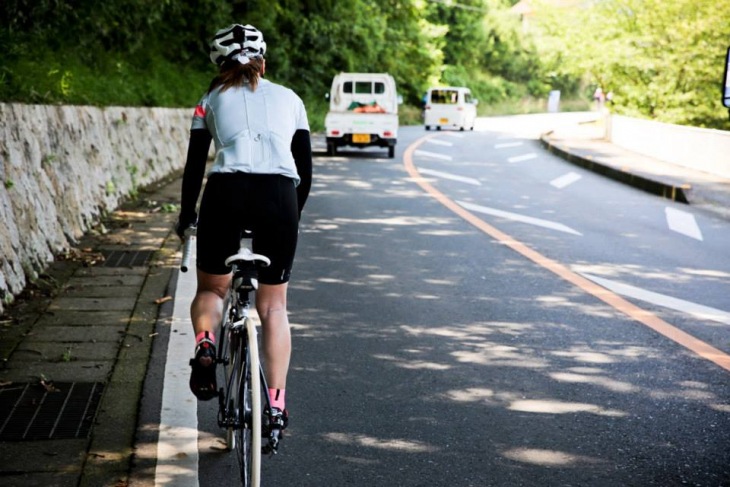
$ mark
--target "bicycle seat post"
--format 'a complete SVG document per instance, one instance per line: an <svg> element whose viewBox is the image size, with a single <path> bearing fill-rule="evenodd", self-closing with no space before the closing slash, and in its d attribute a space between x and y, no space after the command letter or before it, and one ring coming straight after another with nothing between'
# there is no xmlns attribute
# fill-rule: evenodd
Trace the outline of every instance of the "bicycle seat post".
<svg viewBox="0 0 730 487"><path fill-rule="evenodd" d="M258 289L257 270L253 262L240 261L233 265L233 288L237 295L238 304L247 307L250 302L250 293Z"/></svg>
<svg viewBox="0 0 730 487"><path fill-rule="evenodd" d="M246 232L240 240L239 249L239 253L246 252L246 251L253 252L252 243L253 239L250 233Z"/></svg>

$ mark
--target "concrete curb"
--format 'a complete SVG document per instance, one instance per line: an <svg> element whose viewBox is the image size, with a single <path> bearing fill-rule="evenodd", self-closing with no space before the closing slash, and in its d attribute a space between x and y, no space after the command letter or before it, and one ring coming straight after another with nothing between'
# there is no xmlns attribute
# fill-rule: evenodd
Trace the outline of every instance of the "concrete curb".
<svg viewBox="0 0 730 487"><path fill-rule="evenodd" d="M674 201L689 204L688 192L691 188L686 185L676 185L668 182L651 179L635 173L609 165L589 156L583 156L571 151L560 144L552 142L549 138L552 132L547 132L540 137L540 142L545 149L571 163L602 175L645 191Z"/></svg>

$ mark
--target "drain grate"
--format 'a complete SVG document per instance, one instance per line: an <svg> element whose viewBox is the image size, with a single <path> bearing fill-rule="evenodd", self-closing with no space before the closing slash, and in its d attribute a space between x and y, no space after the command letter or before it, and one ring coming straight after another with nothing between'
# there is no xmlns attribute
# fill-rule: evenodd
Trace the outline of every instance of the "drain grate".
<svg viewBox="0 0 730 487"><path fill-rule="evenodd" d="M102 267L135 267L147 265L154 252L150 250L105 250L107 251L102 250L105 260Z"/></svg>
<svg viewBox="0 0 730 487"><path fill-rule="evenodd" d="M52 387L45 387L40 384L13 384L0 388L0 441L27 441L53 439L75 439L88 437L97 411L104 388L103 383L54 383Z"/></svg>

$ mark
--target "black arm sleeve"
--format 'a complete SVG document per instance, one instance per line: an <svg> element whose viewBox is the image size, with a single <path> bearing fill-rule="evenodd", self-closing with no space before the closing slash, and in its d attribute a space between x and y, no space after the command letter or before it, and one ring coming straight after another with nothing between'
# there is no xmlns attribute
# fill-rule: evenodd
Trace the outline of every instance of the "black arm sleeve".
<svg viewBox="0 0 730 487"><path fill-rule="evenodd" d="M204 129L191 130L186 163L183 175L181 195L181 203L180 220L194 224L196 215L196 206L202 185L210 145L212 138L208 130Z"/></svg>
<svg viewBox="0 0 730 487"><path fill-rule="evenodd" d="M300 183L297 187L298 210L300 215L310 192L312 181L312 156L310 134L308 130L298 129L292 138L291 149L295 162L298 173L301 179Z"/></svg>

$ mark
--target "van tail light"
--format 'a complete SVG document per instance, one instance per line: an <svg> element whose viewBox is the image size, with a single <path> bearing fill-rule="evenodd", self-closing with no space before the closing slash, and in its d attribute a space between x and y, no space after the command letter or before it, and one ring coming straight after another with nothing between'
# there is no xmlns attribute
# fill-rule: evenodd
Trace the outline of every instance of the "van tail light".
<svg viewBox="0 0 730 487"><path fill-rule="evenodd" d="M384 131L384 135L385 137L389 137L393 135L394 134L390 131Z"/></svg>
<svg viewBox="0 0 730 487"><path fill-rule="evenodd" d="M331 133L332 135L336 136L340 134L340 131L338 130L332 130Z"/></svg>

